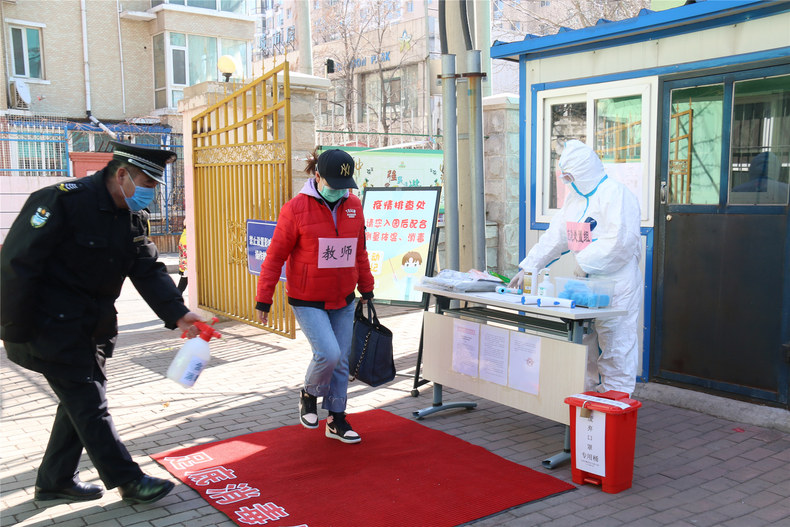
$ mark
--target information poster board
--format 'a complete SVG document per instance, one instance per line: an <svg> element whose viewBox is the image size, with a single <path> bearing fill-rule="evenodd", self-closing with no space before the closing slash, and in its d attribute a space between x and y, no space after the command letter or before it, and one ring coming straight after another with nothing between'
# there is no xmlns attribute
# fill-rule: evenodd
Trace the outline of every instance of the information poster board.
<svg viewBox="0 0 790 527"><path fill-rule="evenodd" d="M276 225L276 222L270 221L255 220L247 219L247 236L246 234L247 245L246 249L248 265L248 271L255 276L260 275L261 266L266 256L266 252L271 242ZM283 265L281 272L280 281L285 281L285 265Z"/></svg>
<svg viewBox="0 0 790 527"><path fill-rule="evenodd" d="M390 188L366 188L363 195L363 211L366 229L366 246L375 282L374 293L377 302L405 305L418 305L423 303L423 293L413 289L417 282L432 271L435 260L437 230L436 225L441 187L394 187Z"/></svg>
<svg viewBox="0 0 790 527"><path fill-rule="evenodd" d="M357 147L337 147L347 152L353 157L355 164L354 178L360 190L352 191L359 195L369 188L418 187L427 187L442 186L443 150L388 149L384 150L374 150ZM320 151L336 147L323 146ZM440 214L444 212L440 201Z"/></svg>

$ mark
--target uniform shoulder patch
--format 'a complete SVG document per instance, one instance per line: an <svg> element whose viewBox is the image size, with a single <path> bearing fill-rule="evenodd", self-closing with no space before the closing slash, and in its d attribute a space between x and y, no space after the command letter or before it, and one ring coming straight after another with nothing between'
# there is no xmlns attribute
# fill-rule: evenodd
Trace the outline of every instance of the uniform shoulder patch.
<svg viewBox="0 0 790 527"><path fill-rule="evenodd" d="M44 226L48 220L52 212L46 208L42 206L37 208L36 212L31 216L30 223L33 228L40 228Z"/></svg>
<svg viewBox="0 0 790 527"><path fill-rule="evenodd" d="M84 186L78 183L68 182L59 184L56 188L62 192L73 192L83 190Z"/></svg>

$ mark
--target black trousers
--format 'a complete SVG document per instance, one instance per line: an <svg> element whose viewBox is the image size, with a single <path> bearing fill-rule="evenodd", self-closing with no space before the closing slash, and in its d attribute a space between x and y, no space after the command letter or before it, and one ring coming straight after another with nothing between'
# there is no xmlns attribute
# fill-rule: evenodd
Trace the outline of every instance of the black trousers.
<svg viewBox="0 0 790 527"><path fill-rule="evenodd" d="M78 466L83 448L87 453L107 489L111 489L140 477L143 473L138 464L133 461L128 451L121 441L109 412L106 394L106 379L101 375L95 376L94 380L78 382L45 375L46 379L60 401L46 450L38 472L36 486L47 490L64 488L78 482Z"/></svg>

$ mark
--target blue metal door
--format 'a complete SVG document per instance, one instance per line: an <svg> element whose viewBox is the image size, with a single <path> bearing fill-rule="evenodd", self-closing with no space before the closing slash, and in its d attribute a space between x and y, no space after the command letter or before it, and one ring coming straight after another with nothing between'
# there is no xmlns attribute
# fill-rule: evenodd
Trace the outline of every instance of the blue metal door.
<svg viewBox="0 0 790 527"><path fill-rule="evenodd" d="M662 165L657 246L656 352L651 367L653 375L665 380L786 405L788 401L788 372L790 357L790 195L790 65L665 82L663 94Z"/></svg>

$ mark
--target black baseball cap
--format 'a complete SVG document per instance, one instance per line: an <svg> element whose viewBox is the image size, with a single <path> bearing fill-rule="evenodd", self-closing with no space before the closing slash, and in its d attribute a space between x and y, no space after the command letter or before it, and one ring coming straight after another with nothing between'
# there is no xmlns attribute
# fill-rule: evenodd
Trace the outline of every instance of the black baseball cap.
<svg viewBox="0 0 790 527"><path fill-rule="evenodd" d="M178 157L174 151L164 149L114 141L109 141L113 148L113 158L119 160L129 163L139 168L150 177L159 183L165 184L164 173L167 164L175 160Z"/></svg>
<svg viewBox="0 0 790 527"><path fill-rule="evenodd" d="M354 189L358 188L356 183L353 178L354 168L354 161L350 154L342 150L336 149L327 150L320 154L317 163L317 172L328 184L332 189Z"/></svg>

